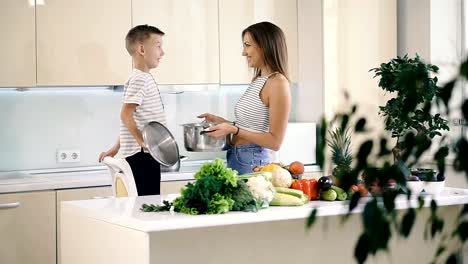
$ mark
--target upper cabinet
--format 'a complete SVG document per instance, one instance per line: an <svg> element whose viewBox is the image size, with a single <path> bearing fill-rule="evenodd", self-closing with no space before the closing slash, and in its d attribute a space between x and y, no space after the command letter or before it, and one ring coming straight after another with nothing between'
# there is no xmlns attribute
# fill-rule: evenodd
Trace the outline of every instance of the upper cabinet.
<svg viewBox="0 0 468 264"><path fill-rule="evenodd" d="M152 72L159 84L168 84L219 83L219 46L218 23L218 0L132 0L132 25L148 24L157 27L165 33L163 40L163 50L166 52L157 69Z"/></svg>
<svg viewBox="0 0 468 264"><path fill-rule="evenodd" d="M131 59L125 48L125 35L131 27L131 0L46 0L43 5L37 4L36 11L37 41L37 86L53 85L122 85L131 71ZM10 0L6 2L32 2L30 1L21 1ZM2 25L10 25L13 23L2 23ZM14 52L15 57L21 52ZM18 39L14 43L21 43ZM10 21L16 20L10 17ZM0 12L4 13L3 7ZM33 12L31 17L35 17Z"/></svg>
<svg viewBox="0 0 468 264"><path fill-rule="evenodd" d="M35 10L34 1L2 0L0 3L0 34L2 38L0 49L0 57L1 61L0 72L0 86L7 87L22 87L35 86L36 80L36 59L35 36Z"/></svg>
<svg viewBox="0 0 468 264"><path fill-rule="evenodd" d="M241 34L244 29L250 25L258 22L267 21L274 23L284 31L286 38L288 49L290 79L293 83L297 81L298 61L297 48L298 42L297 9L297 0L259 0L255 1L249 0L219 0L219 21L220 63L221 67L220 76L220 84L234 84L249 83L253 75L253 71L249 70L245 57L242 56L242 41Z"/></svg>

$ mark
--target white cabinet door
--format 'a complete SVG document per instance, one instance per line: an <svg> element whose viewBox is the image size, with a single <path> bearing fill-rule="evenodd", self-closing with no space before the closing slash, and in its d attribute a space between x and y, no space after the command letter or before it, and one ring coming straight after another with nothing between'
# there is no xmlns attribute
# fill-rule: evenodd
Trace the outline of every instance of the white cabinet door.
<svg viewBox="0 0 468 264"><path fill-rule="evenodd" d="M62 263L61 262L60 238L61 236L60 227L61 211L61 207L60 205L62 201L83 200L96 198L107 197L112 196L112 189L110 186L108 187L81 188L73 189L61 190L57 190L56 202L57 206L57 260L58 264Z"/></svg>
<svg viewBox="0 0 468 264"><path fill-rule="evenodd" d="M47 192L36 192L26 193L4 194L0 194L0 263L5 264L28 264L32 263L39 264L52 264L56 263L56 234L55 191L49 191Z"/></svg>
<svg viewBox="0 0 468 264"><path fill-rule="evenodd" d="M165 33L163 40L163 48L165 55L162 59L157 69L153 69L152 73L159 84L194 84L219 83L219 52L218 29L218 5L217 0L133 0L132 5L132 25L148 24L157 27Z"/></svg>
<svg viewBox="0 0 468 264"><path fill-rule="evenodd" d="M0 47L0 87L23 87L34 86L36 82L36 62L35 33L35 8L34 1L2 0L0 3L0 34L2 41Z"/></svg>
<svg viewBox="0 0 468 264"><path fill-rule="evenodd" d="M123 85L131 70L131 58L125 48L125 37L131 26L131 0L46 0L44 5L37 5L36 17L37 29L37 85Z"/></svg>
<svg viewBox="0 0 468 264"><path fill-rule="evenodd" d="M297 4L297 0L259 0L255 1L249 0L219 0L220 63L221 67L220 76L220 82L223 84L237 84L250 83L253 76L253 71L249 71L248 65L245 58L242 55L242 39L241 34L244 29L257 22L268 21L273 23L280 27L285 33L288 50L289 64L289 72L291 81L297 82L298 47Z"/></svg>

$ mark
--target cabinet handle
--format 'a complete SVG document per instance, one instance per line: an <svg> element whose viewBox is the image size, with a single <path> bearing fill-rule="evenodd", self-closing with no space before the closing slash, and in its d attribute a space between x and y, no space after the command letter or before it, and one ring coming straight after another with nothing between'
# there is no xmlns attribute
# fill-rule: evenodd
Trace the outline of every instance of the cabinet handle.
<svg viewBox="0 0 468 264"><path fill-rule="evenodd" d="M20 206L20 202L16 202L12 203L8 203L0 204L0 209L11 209L16 208Z"/></svg>

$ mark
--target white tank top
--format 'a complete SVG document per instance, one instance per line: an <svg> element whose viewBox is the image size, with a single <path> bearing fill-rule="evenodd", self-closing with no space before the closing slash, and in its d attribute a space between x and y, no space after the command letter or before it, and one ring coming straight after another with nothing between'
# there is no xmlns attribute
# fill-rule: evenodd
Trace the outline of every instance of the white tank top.
<svg viewBox="0 0 468 264"><path fill-rule="evenodd" d="M257 78L252 82L236 104L235 107L235 111L236 125L240 128L255 132L269 132L269 108L265 106L260 97L260 93L269 77L276 73L273 73L265 76L261 76Z"/></svg>

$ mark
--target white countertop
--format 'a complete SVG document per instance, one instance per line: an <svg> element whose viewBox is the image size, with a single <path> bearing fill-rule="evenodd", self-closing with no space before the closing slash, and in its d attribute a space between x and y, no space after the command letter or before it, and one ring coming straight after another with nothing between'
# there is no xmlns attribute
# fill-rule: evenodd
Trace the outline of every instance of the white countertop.
<svg viewBox="0 0 468 264"><path fill-rule="evenodd" d="M31 173L27 174L21 173L4 173L3 177L0 174L0 194L4 193L23 192L33 191L52 190L76 188L106 186L110 186L112 180L109 172L106 168L101 170L65 172L43 173ZM194 179L194 172L170 172L161 174L161 182L171 181L190 180Z"/></svg>
<svg viewBox="0 0 468 264"><path fill-rule="evenodd" d="M226 214L218 215L199 215L195 216L171 212L142 212L140 209L143 203L161 204L161 200L171 200L178 196L174 194L165 196L146 196L131 198L113 198L88 200L65 202L62 203L62 210L82 215L110 223L146 232L153 232L170 230L196 228L226 225L240 224L295 219L303 219L307 218L313 208L318 208L318 216L342 215L347 213L348 207L348 201L336 201L332 202L324 201L313 201L306 205L295 207L271 207L261 210L257 213L245 212L230 212ZM468 190L447 187L436 199L439 206L455 205L468 203ZM408 208L408 203L405 195L400 195L396 201L396 209L402 209ZM362 212L365 202L370 198L363 198L353 212L354 213ZM429 206L432 196L428 195L424 198L426 202L425 207ZM415 196L411 201L413 207L417 207L417 200Z"/></svg>
<svg viewBox="0 0 468 264"><path fill-rule="evenodd" d="M111 186L111 179L110 174L105 166L94 166L96 167L84 168L52 169L48 170L14 171L16 172L0 172L0 194L7 193L36 191L53 190L91 187L107 186ZM178 172L163 172L161 175L161 182L193 180L195 172L200 168L204 161L198 162L187 162L182 166ZM306 172L316 172L320 170L318 166L306 166Z"/></svg>

